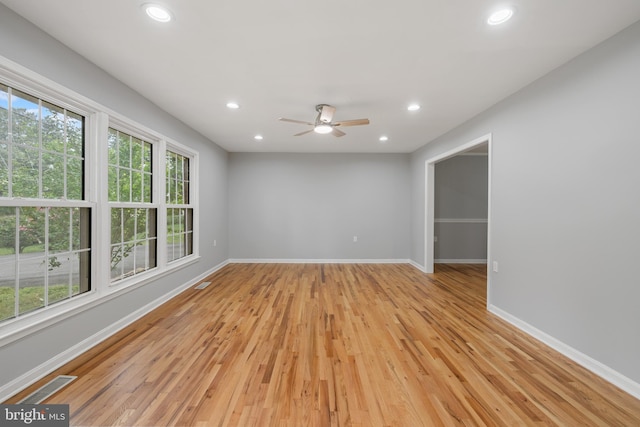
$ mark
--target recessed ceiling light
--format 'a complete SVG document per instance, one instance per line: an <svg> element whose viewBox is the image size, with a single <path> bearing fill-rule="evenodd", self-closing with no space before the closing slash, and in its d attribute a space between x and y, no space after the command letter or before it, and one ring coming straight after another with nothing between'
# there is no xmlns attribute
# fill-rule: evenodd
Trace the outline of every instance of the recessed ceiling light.
<svg viewBox="0 0 640 427"><path fill-rule="evenodd" d="M239 109L239 104L235 102L229 102L225 105L230 109Z"/></svg>
<svg viewBox="0 0 640 427"><path fill-rule="evenodd" d="M263 140L263 136L258 134L259 135L255 135L254 138L256 140Z"/></svg>
<svg viewBox="0 0 640 427"><path fill-rule="evenodd" d="M502 9L495 12L490 15L487 21L488 24L493 26L502 24L506 22L511 19L514 13L512 9Z"/></svg>
<svg viewBox="0 0 640 427"><path fill-rule="evenodd" d="M410 104L407 108L408 111L416 111L420 109L422 107L418 104Z"/></svg>
<svg viewBox="0 0 640 427"><path fill-rule="evenodd" d="M389 138L386 136L381 136L379 139L379 141L384 142L388 141Z"/></svg>
<svg viewBox="0 0 640 427"><path fill-rule="evenodd" d="M148 3L143 5L146 13L150 18L156 21L164 23L168 22L172 20L172 16L170 12L165 8L159 5L155 4Z"/></svg>

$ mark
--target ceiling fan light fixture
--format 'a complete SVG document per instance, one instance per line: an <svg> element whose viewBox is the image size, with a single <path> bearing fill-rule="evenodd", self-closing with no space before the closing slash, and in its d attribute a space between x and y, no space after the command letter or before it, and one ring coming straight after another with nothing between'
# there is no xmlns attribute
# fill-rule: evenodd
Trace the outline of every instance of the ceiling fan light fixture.
<svg viewBox="0 0 640 427"><path fill-rule="evenodd" d="M314 132L321 134L328 134L332 132L333 131L333 127L327 124L319 124L314 127Z"/></svg>
<svg viewBox="0 0 640 427"><path fill-rule="evenodd" d="M158 22L165 23L172 21L172 15L169 10L164 7L157 4L147 3L143 5L143 7L147 15L152 19Z"/></svg>
<svg viewBox="0 0 640 427"><path fill-rule="evenodd" d="M506 8L496 11L490 15L487 21L488 25L494 26L502 24L506 22L511 19L514 13L513 9Z"/></svg>

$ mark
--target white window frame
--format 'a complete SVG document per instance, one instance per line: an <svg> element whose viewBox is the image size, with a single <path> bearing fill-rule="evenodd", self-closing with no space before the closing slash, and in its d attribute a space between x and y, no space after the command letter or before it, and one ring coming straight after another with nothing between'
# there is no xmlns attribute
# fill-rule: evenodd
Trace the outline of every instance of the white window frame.
<svg viewBox="0 0 640 427"><path fill-rule="evenodd" d="M158 169L158 165L159 155L158 146L163 145L161 137L147 130L144 130L129 121L112 117L106 131L108 135L109 128L114 129L140 139L151 144L152 167L151 174L151 202L111 201L108 200L108 167L106 173L107 178L105 187L101 193L106 196L106 202L109 206L108 219L109 217L108 225L109 233L108 237L109 245L106 253L111 254L111 208L155 209L156 213L156 266L150 268L142 272L122 279L112 280L109 267L109 278L108 283L112 286L135 283L139 277L144 277L153 272L161 268L159 261L158 252L160 244L159 235L160 222L158 216L160 208L158 197L159 175L162 175ZM108 164L108 142L104 149Z"/></svg>
<svg viewBox="0 0 640 427"><path fill-rule="evenodd" d="M15 89L69 110L85 117L84 166L84 200L72 200L12 197L0 198L0 206L7 207L70 207L89 208L91 212L91 236L95 236L96 222L95 179L87 165L95 154L94 147L88 142L95 127L96 111L92 106L91 102L79 96L70 96L62 87L12 63L0 57L0 80L5 84ZM49 319L67 311L72 307L91 299L96 293L94 272L96 265L95 241L92 237L90 266L91 270L89 291L49 306L42 307L10 319L3 320L0 324L0 346L5 340L5 335L14 336L18 339L25 335L18 333L35 324L50 325Z"/></svg>
<svg viewBox="0 0 640 427"><path fill-rule="evenodd" d="M91 290L85 293L18 317L0 322L0 347L85 311L139 287L149 284L165 275L198 261L199 255L198 166L198 152L167 137L26 68L0 55L0 81L11 87L85 116L85 137L84 158L85 163L84 200L72 206L91 208ZM152 204L157 211L157 267L114 283L110 281L110 205L108 201L108 142L107 133L110 126L152 143L153 163ZM165 157L167 147L176 152L189 157L191 164L190 198L193 208L193 254L170 263L166 262L166 230ZM0 206L69 206L69 201L39 199L33 200L15 199L0 199Z"/></svg>
<svg viewBox="0 0 640 427"><path fill-rule="evenodd" d="M197 176L198 166L198 158L197 153L189 149L183 145L175 142L167 142L163 155L163 160L165 164L163 165L164 177L163 187L162 191L165 192L162 202L163 203L164 227L163 231L165 235L163 242L165 242L164 247L165 252L167 239L166 233L167 227L167 220L166 216L168 208L179 208L192 209L193 213L192 222L192 254L181 257L167 262L172 265L177 264L190 257L199 255L199 245L196 241L198 235L197 231L199 226L198 211L198 201L196 188L197 186L197 179L193 179ZM171 204L166 202L166 153L169 151L189 159L189 203L178 205Z"/></svg>

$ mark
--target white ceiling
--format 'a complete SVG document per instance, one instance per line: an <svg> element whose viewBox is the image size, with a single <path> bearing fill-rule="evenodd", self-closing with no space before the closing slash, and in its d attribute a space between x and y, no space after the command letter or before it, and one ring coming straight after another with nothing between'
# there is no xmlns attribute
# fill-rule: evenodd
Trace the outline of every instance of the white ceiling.
<svg viewBox="0 0 640 427"><path fill-rule="evenodd" d="M167 25L149 21L140 5L147 0L0 0L19 14L227 150L231 151L290 152L411 152L458 125L560 65L640 19L640 0L515 0L508 3L517 9L514 18L502 27L491 27L485 24L489 12L506 2L485 0L326 0L320 1L288 0L161 0L173 13L176 19ZM341 138L313 133L293 138L305 126L277 121L280 116L313 122L318 102L337 106L335 120L370 118L371 125L343 128L348 134ZM408 112L405 107L413 101L423 105L419 112ZM232 99L242 107L231 111L224 106ZM382 134L390 138L385 144L377 140ZM261 142L252 138L258 133L265 137Z"/></svg>

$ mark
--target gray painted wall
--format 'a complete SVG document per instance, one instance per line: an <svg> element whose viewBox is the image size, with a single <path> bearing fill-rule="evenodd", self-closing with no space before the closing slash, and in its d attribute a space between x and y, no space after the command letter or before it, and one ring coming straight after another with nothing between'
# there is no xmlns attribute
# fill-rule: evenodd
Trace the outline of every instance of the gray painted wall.
<svg viewBox="0 0 640 427"><path fill-rule="evenodd" d="M488 204L488 160L486 155L458 155L435 164L434 225L434 236L438 236L434 246L434 257L436 262L456 262L486 260L487 256L487 227L486 223ZM466 221L484 220L485 222L457 222L449 220Z"/></svg>
<svg viewBox="0 0 640 427"><path fill-rule="evenodd" d="M434 236L437 236L437 241L434 242L434 263L478 263L482 264L486 263L487 255L487 223L460 223L436 222L434 225Z"/></svg>
<svg viewBox="0 0 640 427"><path fill-rule="evenodd" d="M8 382L228 258L408 258L424 263L424 160L491 132L493 136L491 224L492 257L500 263L500 273L491 273L492 304L640 383L640 310L636 309L640 296L636 264L639 257L640 226L640 200L638 196L640 145L640 122L638 118L640 91L640 23L635 25L411 155L293 155L229 154L48 36L0 4L0 54L126 116L200 151L200 200L202 213L200 233L202 261L1 349L0 385ZM354 234L362 245L351 242Z"/></svg>
<svg viewBox="0 0 640 427"><path fill-rule="evenodd" d="M281 154L231 153L229 165L229 215L230 257L237 259L409 259L409 197L410 193L409 154ZM353 243L353 236L358 236L358 242Z"/></svg>
<svg viewBox="0 0 640 427"><path fill-rule="evenodd" d="M640 309L640 285L637 266L640 255L640 199L638 191L640 180L640 103L640 22L561 67L473 119L412 154L412 260L424 264L424 204L425 160L489 133L493 134L490 236L492 258L499 262L499 273L490 273L492 304L638 383L640 379Z"/></svg>
<svg viewBox="0 0 640 427"><path fill-rule="evenodd" d="M228 258L227 239L227 153L203 137L50 37L5 7L0 4L0 55L13 61L76 92L196 150L200 152L200 209L207 214L202 216L200 223L201 257L200 261L135 290L20 340L0 348L0 384L5 384L112 324L143 306L187 282L222 262ZM211 244L214 238L218 241L214 249Z"/></svg>

